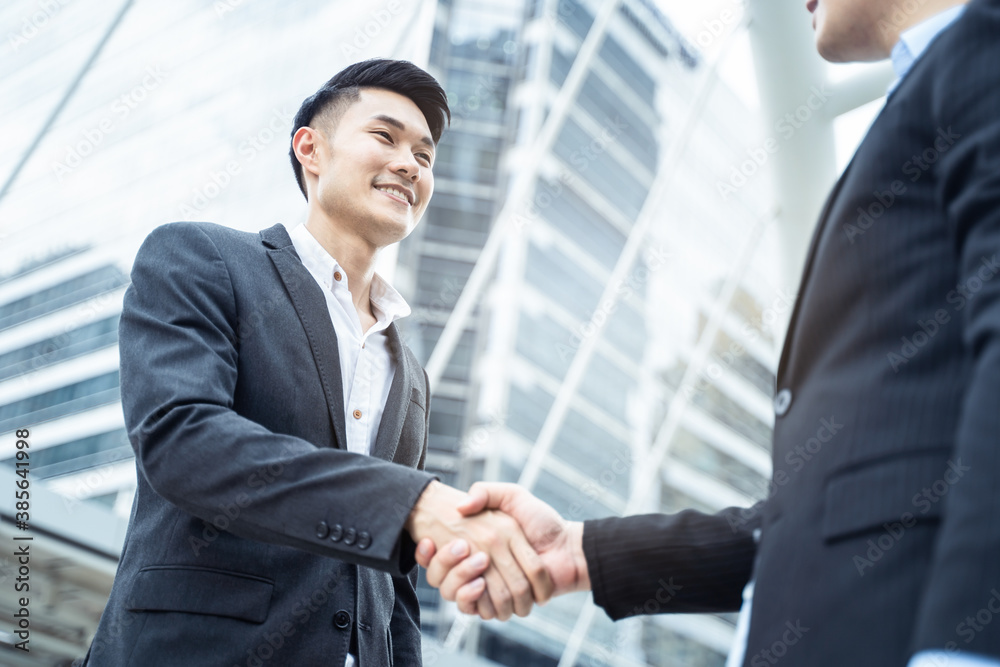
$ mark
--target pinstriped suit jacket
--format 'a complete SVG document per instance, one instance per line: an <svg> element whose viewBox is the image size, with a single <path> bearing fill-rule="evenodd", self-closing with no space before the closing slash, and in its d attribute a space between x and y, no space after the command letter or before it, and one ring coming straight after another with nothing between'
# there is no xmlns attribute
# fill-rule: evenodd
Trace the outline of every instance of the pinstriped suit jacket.
<svg viewBox="0 0 1000 667"><path fill-rule="evenodd" d="M741 589L752 575L756 582L745 665L862 666L902 665L919 649L966 650L1000 657L1000 276L1000 0L973 0L962 17L933 43L890 98L828 200L816 231L777 375L779 397L773 443L774 493L752 510L731 508L711 517L694 512L589 521L583 535L596 601L615 619L652 610L686 612L738 610Z"/></svg>

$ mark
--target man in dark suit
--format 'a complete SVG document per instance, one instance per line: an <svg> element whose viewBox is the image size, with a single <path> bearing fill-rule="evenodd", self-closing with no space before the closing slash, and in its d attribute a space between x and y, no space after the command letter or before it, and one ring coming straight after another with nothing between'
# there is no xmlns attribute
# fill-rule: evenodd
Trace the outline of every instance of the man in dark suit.
<svg viewBox="0 0 1000 667"><path fill-rule="evenodd" d="M253 235L206 223L175 223L151 232L136 257L122 315L120 348L123 407L138 471L138 485L118 573L88 657L89 665L259 666L263 664L385 667L421 664L419 613L416 595L415 540L427 536L439 544L463 535L490 565L489 586L497 617L528 613L532 598L548 595L547 575L514 521L497 512L471 523L454 508L466 495L434 481L424 470L430 393L426 376L392 323L410 311L403 300L373 269L379 250L405 237L418 222L432 194L434 152L449 113L444 92L431 76L408 62L375 60L347 67L304 102L295 120L291 150L293 168L309 207L306 223L289 232L280 224Z"/></svg>
<svg viewBox="0 0 1000 667"><path fill-rule="evenodd" d="M695 511L569 523L517 486L481 485L466 512L489 506L514 514L548 565L558 591L592 588L595 601L614 619L640 614L650 607L676 612L714 612L739 610L743 588L753 581L731 664L749 665L1000 665L1000 217L1000 0L916 0L810 0L820 54L832 61L892 59L898 76L884 107L826 203L815 233L777 374L772 495L753 509L730 508L710 517ZM469 613L484 589L474 567L441 549L427 576Z"/></svg>

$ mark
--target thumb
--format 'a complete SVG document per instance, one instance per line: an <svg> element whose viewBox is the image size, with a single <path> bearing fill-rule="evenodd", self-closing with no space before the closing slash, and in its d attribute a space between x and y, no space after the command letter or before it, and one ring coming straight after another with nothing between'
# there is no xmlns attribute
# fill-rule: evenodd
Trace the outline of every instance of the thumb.
<svg viewBox="0 0 1000 667"><path fill-rule="evenodd" d="M489 501L489 494L482 484L477 482L470 487L465 500L455 508L464 516L469 516L477 514L485 509Z"/></svg>
<svg viewBox="0 0 1000 667"><path fill-rule="evenodd" d="M498 482L477 482L472 485L467 493L467 499L456 508L464 516L469 516L487 509L496 509L510 514L515 506L522 490L518 484Z"/></svg>

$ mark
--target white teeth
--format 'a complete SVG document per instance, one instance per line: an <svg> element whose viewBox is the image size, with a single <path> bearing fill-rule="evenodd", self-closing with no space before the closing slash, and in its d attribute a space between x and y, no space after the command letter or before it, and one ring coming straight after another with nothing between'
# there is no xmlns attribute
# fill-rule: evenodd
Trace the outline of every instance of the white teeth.
<svg viewBox="0 0 1000 667"><path fill-rule="evenodd" d="M401 191L397 189L390 187L378 187L377 189L397 197L409 203L407 196Z"/></svg>

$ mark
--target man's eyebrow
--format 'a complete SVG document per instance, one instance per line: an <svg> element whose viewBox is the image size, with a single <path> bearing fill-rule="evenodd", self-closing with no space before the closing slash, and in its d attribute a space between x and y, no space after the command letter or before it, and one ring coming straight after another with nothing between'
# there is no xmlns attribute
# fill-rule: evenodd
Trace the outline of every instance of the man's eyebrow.
<svg viewBox="0 0 1000 667"><path fill-rule="evenodd" d="M373 120L378 120L392 126L401 131L405 131L406 127L404 123L390 116L382 114L379 114L372 117ZM425 144L432 149L434 149L435 145L429 136L425 136L420 139L421 143Z"/></svg>

